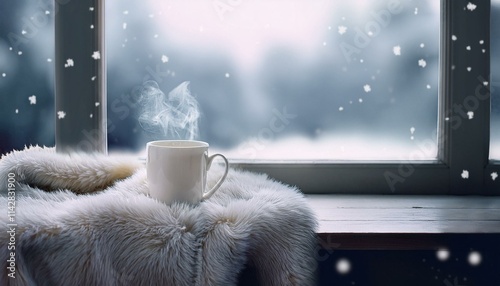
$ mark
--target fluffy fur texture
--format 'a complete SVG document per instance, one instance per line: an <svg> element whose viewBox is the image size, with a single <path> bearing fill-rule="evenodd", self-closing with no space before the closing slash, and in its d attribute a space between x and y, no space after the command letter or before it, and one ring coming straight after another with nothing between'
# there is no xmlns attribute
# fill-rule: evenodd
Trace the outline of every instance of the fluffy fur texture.
<svg viewBox="0 0 500 286"><path fill-rule="evenodd" d="M0 204L3 210L8 205L7 190L8 173L14 173L17 182L15 190L16 200L16 279L7 277L6 261L9 257L7 228L8 218L5 212L0 217L0 265L0 285L235 285L242 269L251 264L261 285L312 285L316 262L314 258L316 220L303 195L296 189L271 180L267 176L232 170L219 190L209 199L196 206L178 203L169 206L149 197L145 169L136 159L97 155L63 155L55 153L52 148L32 147L25 150L9 153L0 159ZM208 176L208 185L214 184L223 170L214 166Z"/></svg>

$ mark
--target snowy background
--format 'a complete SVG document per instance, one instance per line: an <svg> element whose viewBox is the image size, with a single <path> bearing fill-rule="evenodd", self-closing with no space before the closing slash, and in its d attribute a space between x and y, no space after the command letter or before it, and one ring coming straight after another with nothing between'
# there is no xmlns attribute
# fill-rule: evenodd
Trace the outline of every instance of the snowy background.
<svg viewBox="0 0 500 286"><path fill-rule="evenodd" d="M180 119L197 118L195 138L209 142L213 148L224 152L233 158L262 159L409 159L411 152L418 150L425 156L420 159L435 157L436 153L439 31L439 1L384 0L332 1L216 1L125 0L107 2L106 18L108 75L109 150L141 151L149 140L186 138L187 134L158 130L145 123L144 103L138 100L137 90L144 91L154 80L158 89L153 94L163 94L164 101L178 108L168 113L177 115L176 126L192 126ZM29 144L54 145L54 50L52 1L30 1L2 0L0 4L0 153ZM185 82L189 82L189 89L196 104L179 97L171 97L168 93ZM500 130L500 100L497 92L493 101L492 130ZM500 82L498 66L493 64L493 83ZM500 134L491 136L498 151L500 143ZM498 50L498 41L492 41L492 51ZM496 5L494 11L499 14L500 5ZM196 111L187 109L197 105Z"/></svg>

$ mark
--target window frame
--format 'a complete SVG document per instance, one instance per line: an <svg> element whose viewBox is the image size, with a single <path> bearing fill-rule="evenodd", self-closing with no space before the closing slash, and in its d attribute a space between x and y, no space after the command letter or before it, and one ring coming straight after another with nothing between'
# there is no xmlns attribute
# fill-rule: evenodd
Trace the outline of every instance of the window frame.
<svg viewBox="0 0 500 286"><path fill-rule="evenodd" d="M490 82L490 22L491 0L482 1L472 10L466 8L470 0L441 0L440 50L438 120L438 155L436 160L378 161L286 161L274 162L252 161L229 161L232 167L263 173L288 184L297 186L303 193L358 194L417 194L448 195L453 194L500 195L500 179L494 180L490 177L492 172L500 173L500 161L489 160L490 128L490 89L484 82ZM484 40L485 53L481 53L478 48L471 50L466 49L466 44ZM94 124L91 129L106 134L106 126L102 124ZM468 119L467 111L474 111L474 119ZM97 5L102 5L102 0L91 0ZM468 178L462 178L464 170L468 171ZM452 35L456 36L459 40L452 41ZM473 66L472 70L466 71L468 66ZM105 80L105 72L100 78Z"/></svg>
<svg viewBox="0 0 500 286"><path fill-rule="evenodd" d="M480 2L472 11L466 8L469 1L442 0L441 5L439 93L438 114L438 153L437 160L425 161L410 160L406 161L343 161L321 162L257 162L233 161L231 166L251 171L266 173L273 178L298 187L303 193L356 194L398 194L443 195L500 195L500 180L491 179L492 172L500 173L500 162L496 160L489 160L490 132L490 92L489 85L483 82L490 82L490 18L491 4L490 0ZM467 42L484 40L485 53L466 49ZM467 111L474 111L474 119L468 119ZM468 172L469 178L463 178L464 171ZM452 40L452 35L457 36L457 41ZM473 66L472 70L467 70L468 66Z"/></svg>

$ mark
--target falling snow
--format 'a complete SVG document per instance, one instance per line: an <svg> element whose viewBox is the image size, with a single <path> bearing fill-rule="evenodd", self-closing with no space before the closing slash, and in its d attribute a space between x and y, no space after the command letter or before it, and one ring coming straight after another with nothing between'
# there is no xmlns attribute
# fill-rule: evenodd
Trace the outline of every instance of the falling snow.
<svg viewBox="0 0 500 286"><path fill-rule="evenodd" d="M437 258L441 261L445 261L449 258L450 254L450 252L446 249L439 249L436 253Z"/></svg>
<svg viewBox="0 0 500 286"><path fill-rule="evenodd" d="M93 114L90 114L89 117L92 118L93 118Z"/></svg>
<svg viewBox="0 0 500 286"><path fill-rule="evenodd" d="M358 99L359 103L362 103L364 101L362 100L364 99L360 98Z"/></svg>
<svg viewBox="0 0 500 286"><path fill-rule="evenodd" d="M467 71L470 72L472 68L471 67L467 67Z"/></svg>
<svg viewBox="0 0 500 286"><path fill-rule="evenodd" d="M125 15L128 15L130 13L128 12L130 11L127 10L123 11L124 16Z"/></svg>
<svg viewBox="0 0 500 286"><path fill-rule="evenodd" d="M339 26L338 29L338 33L341 35L345 34L347 31L347 27L345 26Z"/></svg>
<svg viewBox="0 0 500 286"><path fill-rule="evenodd" d="M365 92L367 92L367 93L371 91L371 89L370 85L366 84L367 85L363 85L365 86L363 87Z"/></svg>
<svg viewBox="0 0 500 286"><path fill-rule="evenodd" d="M344 259L346 258L342 258L338 260L336 264L336 268L337 272L341 274L345 274L349 273L351 269L351 265L349 261L350 260Z"/></svg>
<svg viewBox="0 0 500 286"><path fill-rule="evenodd" d="M18 51L18 55L22 55L24 53L22 51Z"/></svg>
<svg viewBox="0 0 500 286"><path fill-rule="evenodd" d="M66 60L66 62L64 66L65 68L72 67L74 66L74 62L73 59L69 58Z"/></svg>
<svg viewBox="0 0 500 286"><path fill-rule="evenodd" d="M457 36L453 35L452 36L452 40L455 41L457 40Z"/></svg>
<svg viewBox="0 0 500 286"><path fill-rule="evenodd" d="M468 170L463 170L461 174L461 176L463 179L467 179L469 178L469 174Z"/></svg>
<svg viewBox="0 0 500 286"><path fill-rule="evenodd" d="M414 14L417 15L418 13L418 8L416 7L414 11Z"/></svg>
<svg viewBox="0 0 500 286"><path fill-rule="evenodd" d="M163 63L167 63L169 60L169 59L166 55L162 55L161 60Z"/></svg>
<svg viewBox="0 0 500 286"><path fill-rule="evenodd" d="M483 84L485 86L489 85L488 84L488 81L484 81Z"/></svg>
<svg viewBox="0 0 500 286"><path fill-rule="evenodd" d="M428 89L431 89L431 85L427 84L429 85L426 85L427 90Z"/></svg>
<svg viewBox="0 0 500 286"><path fill-rule="evenodd" d="M467 9L471 11L474 11L476 8L478 6L472 3L470 1L467 5Z"/></svg>
<svg viewBox="0 0 500 286"><path fill-rule="evenodd" d="M469 51L472 49L470 48L472 47L468 46L467 45L466 50L470 50Z"/></svg>
<svg viewBox="0 0 500 286"><path fill-rule="evenodd" d="M90 25L90 29L94 29L94 25Z"/></svg>
<svg viewBox="0 0 500 286"><path fill-rule="evenodd" d="M419 63L417 64L423 68L425 68L427 64L425 60L423 59L421 59L417 62Z"/></svg>
<svg viewBox="0 0 500 286"><path fill-rule="evenodd" d="M476 266L480 264L482 259L481 254L477 251L471 251L473 252L469 253L468 260L469 264L473 265L471 266Z"/></svg>
<svg viewBox="0 0 500 286"><path fill-rule="evenodd" d="M495 181L498 177L498 173L496 172L492 172L491 175L492 180Z"/></svg>
<svg viewBox="0 0 500 286"><path fill-rule="evenodd" d="M100 105L100 102L95 102L95 105L96 107Z"/></svg>
<svg viewBox="0 0 500 286"><path fill-rule="evenodd" d="M2 77L6 77L7 74L6 73L2 73Z"/></svg>
<svg viewBox="0 0 500 286"><path fill-rule="evenodd" d="M423 44L422 42L420 45L420 48L424 48L425 46L424 42Z"/></svg>
<svg viewBox="0 0 500 286"><path fill-rule="evenodd" d="M91 76L91 81L95 81L96 77L97 76L93 76L92 78Z"/></svg>
<svg viewBox="0 0 500 286"><path fill-rule="evenodd" d="M228 78L230 77L230 74L229 73L225 73L225 77Z"/></svg>
<svg viewBox="0 0 500 286"><path fill-rule="evenodd" d="M17 109L15 109L15 113L18 114L19 112L19 110Z"/></svg>
<svg viewBox="0 0 500 286"><path fill-rule="evenodd" d="M410 133L413 134L414 134L415 130L416 130L415 127L411 127L410 129Z"/></svg>
<svg viewBox="0 0 500 286"><path fill-rule="evenodd" d="M37 96L33 95L29 97L28 98L30 102L30 105L35 104L36 104L36 97Z"/></svg>
<svg viewBox="0 0 500 286"><path fill-rule="evenodd" d="M484 44L484 40L481 40L480 39L479 44L483 45L481 44Z"/></svg>
<svg viewBox="0 0 500 286"><path fill-rule="evenodd" d="M345 109L342 107L343 106L339 107L339 111L343 111Z"/></svg>
<svg viewBox="0 0 500 286"><path fill-rule="evenodd" d="M127 24L125 21L122 25L122 28L125 30L127 28Z"/></svg>
<svg viewBox="0 0 500 286"><path fill-rule="evenodd" d="M398 44L398 46L394 46L393 48L393 52L396 56L400 56L401 54L401 48Z"/></svg>
<svg viewBox="0 0 500 286"><path fill-rule="evenodd" d="M27 33L26 30L22 30L21 33L23 35L25 35Z"/></svg>
<svg viewBox="0 0 500 286"><path fill-rule="evenodd" d="M94 7L89 7L89 11L94 11Z"/></svg>
<svg viewBox="0 0 500 286"><path fill-rule="evenodd" d="M64 111L58 111L57 113L58 119L62 119L65 118L66 114Z"/></svg>
<svg viewBox="0 0 500 286"><path fill-rule="evenodd" d="M52 62L52 59L51 58L47 58L47 62Z"/></svg>
<svg viewBox="0 0 500 286"><path fill-rule="evenodd" d="M473 111L469 111L467 112L468 118L469 119L473 119L474 117L474 112Z"/></svg>
<svg viewBox="0 0 500 286"><path fill-rule="evenodd" d="M99 60L101 57L100 52L98 51L94 51L92 55L92 58L96 59L94 60Z"/></svg>

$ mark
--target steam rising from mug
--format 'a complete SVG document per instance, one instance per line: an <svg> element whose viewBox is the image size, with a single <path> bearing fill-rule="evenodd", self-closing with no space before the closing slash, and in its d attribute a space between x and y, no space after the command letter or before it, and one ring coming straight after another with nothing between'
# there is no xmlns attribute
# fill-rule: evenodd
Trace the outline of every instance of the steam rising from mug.
<svg viewBox="0 0 500 286"><path fill-rule="evenodd" d="M157 134L161 134L168 139L185 139L192 140L196 138L198 134L198 119L200 115L197 101L191 94L188 88L189 82L183 82L169 93L168 96L163 93L155 81L146 81L139 91L139 102L143 108L138 120L141 126L145 131Z"/></svg>

